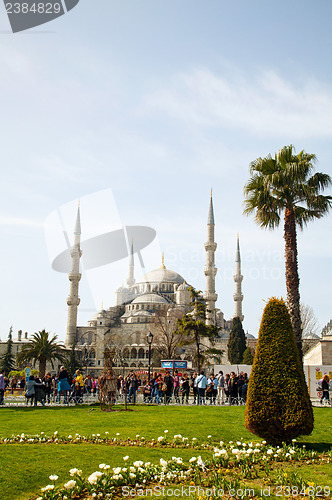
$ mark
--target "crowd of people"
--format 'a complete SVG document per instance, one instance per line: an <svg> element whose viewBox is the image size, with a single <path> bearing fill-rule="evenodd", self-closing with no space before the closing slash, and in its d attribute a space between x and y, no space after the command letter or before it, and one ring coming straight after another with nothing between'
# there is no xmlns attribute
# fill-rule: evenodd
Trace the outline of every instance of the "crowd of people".
<svg viewBox="0 0 332 500"><path fill-rule="evenodd" d="M212 405L233 404L245 403L246 399L248 384L248 378L247 374L242 372L237 376L234 371L224 376L222 371L215 375L212 371L206 377L204 371L196 372L191 375L187 373L181 374L176 369L173 375L167 370L165 374L154 372L149 380L142 380L137 377L134 371L130 372L126 378L119 376L117 382L117 395L121 397L126 392L128 397L128 401L135 403L137 392L141 386L143 394L143 402L147 403L166 404L173 402L179 404L189 404L189 395L193 396L192 404L202 405L208 404Z"/></svg>
<svg viewBox="0 0 332 500"><path fill-rule="evenodd" d="M199 405L216 405L245 403L248 384L248 375L242 372L237 375L233 372L224 375L222 371L215 375L213 371L206 375L203 370L199 373L179 373L176 369L172 376L169 370L164 373L154 372L149 380L132 371L126 376L116 375L116 393L114 397L114 401L121 401L126 397L129 403L136 403L137 393L142 392L144 403L167 404L171 403L182 404L189 404L189 397L192 396L191 403ZM83 395L93 395L97 397L101 381L93 377L89 374L84 378L80 370L76 370L74 377L70 376L63 365L56 376L48 372L42 379L32 375L26 383L24 377L19 380L14 376L10 381L3 373L0 377L0 385L4 386L2 392L0 386L0 404L4 404L4 393L6 389L12 392L19 388L25 390L26 401L32 405L56 403L83 403Z"/></svg>
<svg viewBox="0 0 332 500"><path fill-rule="evenodd" d="M126 376L116 375L110 370L116 379L116 392L112 393L112 402L120 402L126 398L129 403L136 403L138 391L142 393L144 403L167 404L171 403L182 404L189 404L189 397L192 396L190 403L200 405L244 404L246 400L249 379L247 373L241 372L237 375L234 371L224 375L222 371L217 374L211 372L206 375L204 371L192 373L179 373L176 369L172 376L169 370L164 373L154 372L149 380L132 371ZM14 376L10 379L5 376L5 371L0 372L0 405L4 405L4 395L7 390L12 393L18 389L24 390L27 403L36 406L38 402L42 405L53 403L83 403L83 395L89 395L98 396L98 392L102 384L102 376L99 380L89 374L84 378L80 370L76 370L74 377L70 376L63 365L56 376L48 373L41 379L36 376L31 375L26 382L24 377L19 379ZM325 400L329 403L330 378L326 374L320 382L319 390L322 391L321 404Z"/></svg>
<svg viewBox="0 0 332 500"><path fill-rule="evenodd" d="M4 394L6 390L10 390L12 394L17 390L24 390L26 399L30 404L36 406L38 402L43 406L55 402L59 403L63 400L64 404L73 401L76 403L83 403L83 394L91 394L97 396L98 381L89 374L84 378L80 370L77 370L72 378L63 365L58 374L53 376L48 372L42 379L32 374L26 382L24 376L19 380L15 376L10 379L6 377L4 370L0 375L0 405L4 405Z"/></svg>

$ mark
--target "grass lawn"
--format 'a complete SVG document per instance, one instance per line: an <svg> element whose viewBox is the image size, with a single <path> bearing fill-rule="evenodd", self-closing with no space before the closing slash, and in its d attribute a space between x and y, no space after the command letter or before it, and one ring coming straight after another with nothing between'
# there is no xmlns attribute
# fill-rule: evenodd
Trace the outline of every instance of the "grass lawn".
<svg viewBox="0 0 332 500"><path fill-rule="evenodd" d="M107 431L111 438L120 433L119 439L134 438L137 434L150 441L164 434L166 428L170 439L176 434L188 437L190 443L193 437L202 443L207 441L207 436L211 435L210 441L218 445L220 440L227 442L242 438L246 441L261 441L246 430L244 426L244 407L212 407L138 406L127 412L103 412L96 406L91 412L91 406L59 408L0 408L1 425L0 436L9 438L13 434L39 434L43 432L47 435L51 435L56 431L63 436L79 434L86 436L99 433L103 437ZM68 470L75 467L83 470L84 475L88 475L97 470L100 463L106 463L113 467L123 464L123 455L129 455L131 461L139 460L158 463L160 458L169 459L175 455L187 460L194 455L200 454L204 460L211 457L211 450L202 449L196 450L183 448L177 449L166 446L157 448L146 446L126 446L90 443L68 444L1 444L0 500L26 500L38 496L41 487L49 483L49 474L55 474L59 476L58 482L64 483L70 479ZM315 428L312 435L298 439L298 443L305 443L308 448L314 449L320 453L325 453L332 449L332 411L328 408L314 408ZM331 464L318 463L314 465L301 465L301 475L306 479L319 478L319 484L329 485L332 489ZM296 470L296 464L287 464L286 470Z"/></svg>

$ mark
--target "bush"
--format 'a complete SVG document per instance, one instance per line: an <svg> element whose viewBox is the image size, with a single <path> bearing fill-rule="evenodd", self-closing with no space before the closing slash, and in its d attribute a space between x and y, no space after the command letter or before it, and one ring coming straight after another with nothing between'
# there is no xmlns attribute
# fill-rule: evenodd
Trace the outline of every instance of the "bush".
<svg viewBox="0 0 332 500"><path fill-rule="evenodd" d="M253 356L250 347L247 347L245 351L244 352L243 357L242 364L251 365L253 364Z"/></svg>
<svg viewBox="0 0 332 500"><path fill-rule="evenodd" d="M245 424L247 429L272 444L279 444L283 441L287 442L300 435L309 435L313 429L313 413L307 386L305 380L302 366L300 362L297 348L289 314L283 300L272 298L266 306L263 313L255 355L248 388L247 401L245 413Z"/></svg>
<svg viewBox="0 0 332 500"><path fill-rule="evenodd" d="M227 347L228 347L228 358L231 364L238 364L242 363L244 353L246 349L246 344L245 333L243 329L241 321L239 317L233 317L233 325L231 330Z"/></svg>

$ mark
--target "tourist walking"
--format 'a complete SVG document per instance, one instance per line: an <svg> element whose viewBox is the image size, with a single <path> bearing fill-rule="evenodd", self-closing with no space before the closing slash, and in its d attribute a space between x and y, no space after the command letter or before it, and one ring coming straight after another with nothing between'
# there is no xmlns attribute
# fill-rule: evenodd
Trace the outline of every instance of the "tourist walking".
<svg viewBox="0 0 332 500"><path fill-rule="evenodd" d="M183 405L185 400L186 404L190 403L189 402L190 384L190 381L187 373L185 373L181 381L181 391L182 399L182 403Z"/></svg>
<svg viewBox="0 0 332 500"><path fill-rule="evenodd" d="M64 404L67 404L68 400L68 393L70 393L71 389L71 387L68 380L69 378L68 373L64 366L61 366L58 378L58 387L57 402L60 403L61 401L61 394L65 395L64 396Z"/></svg>
<svg viewBox="0 0 332 500"><path fill-rule="evenodd" d="M176 403L180 403L179 393L180 389L180 377L178 373L178 370L175 370L174 375L175 373L174 380L174 395L175 401Z"/></svg>
<svg viewBox="0 0 332 500"><path fill-rule="evenodd" d="M193 396L194 397L193 404L198 404L198 395L197 380L197 376L198 376L197 372L195 372L192 378L192 382Z"/></svg>
<svg viewBox="0 0 332 500"><path fill-rule="evenodd" d="M44 383L45 400L46 400L48 404L50 404L52 391L53 389L52 385L52 381L51 374L48 372L44 377L42 380L43 385Z"/></svg>
<svg viewBox="0 0 332 500"><path fill-rule="evenodd" d="M171 376L169 371L166 371L166 373L163 382L163 386L164 402L165 404L169 404L171 400L173 391L174 381L173 377Z"/></svg>
<svg viewBox="0 0 332 500"><path fill-rule="evenodd" d="M43 384L36 381L33 375L29 376L29 381L26 382L25 393L26 398L31 401L31 405L37 406L37 401L41 401L40 402L44 407L45 405L42 396L41 391L39 394L38 392L38 388L42 388Z"/></svg>
<svg viewBox="0 0 332 500"><path fill-rule="evenodd" d="M4 404L4 400L5 384L5 379L4 381L5 375L5 370L2 370L0 374L0 405L2 405Z"/></svg>
<svg viewBox="0 0 332 500"><path fill-rule="evenodd" d="M235 372L231 372L230 377L230 379L228 385L229 394L230 402L231 406L233 404L238 404L238 380L236 376Z"/></svg>
<svg viewBox="0 0 332 500"><path fill-rule="evenodd" d="M205 393L207 385L207 379L205 376L204 371L201 371L200 376L199 374L197 378L198 398L198 404L200 405L205 404Z"/></svg>
<svg viewBox="0 0 332 500"><path fill-rule="evenodd" d="M326 374L325 374L322 380L322 385L321 383L322 389L322 397L320 403L323 404L323 400L326 400L329 404L330 402L329 393L330 379L328 375Z"/></svg>
<svg viewBox="0 0 332 500"><path fill-rule="evenodd" d="M225 383L225 379L222 371L219 371L219 373L217 376L218 381L217 396L217 403L222 405L225 401L225 391L224 387Z"/></svg>
<svg viewBox="0 0 332 500"><path fill-rule="evenodd" d="M129 375L128 385L129 387L128 400L131 404L132 403L136 404L136 393L138 386L138 381L135 373L133 372L132 371Z"/></svg>

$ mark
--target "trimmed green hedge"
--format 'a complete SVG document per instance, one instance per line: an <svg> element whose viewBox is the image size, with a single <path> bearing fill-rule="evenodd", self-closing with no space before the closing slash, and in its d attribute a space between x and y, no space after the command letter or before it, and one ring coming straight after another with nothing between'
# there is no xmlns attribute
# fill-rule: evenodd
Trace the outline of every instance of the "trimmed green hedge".
<svg viewBox="0 0 332 500"><path fill-rule="evenodd" d="M253 366L249 382L245 415L245 424L248 430L261 437L271 444L281 444L281 442L287 442L300 435L307 435L312 432L314 419L309 395L302 367L299 358L289 314L283 299L272 298L265 307L262 318Z"/></svg>

